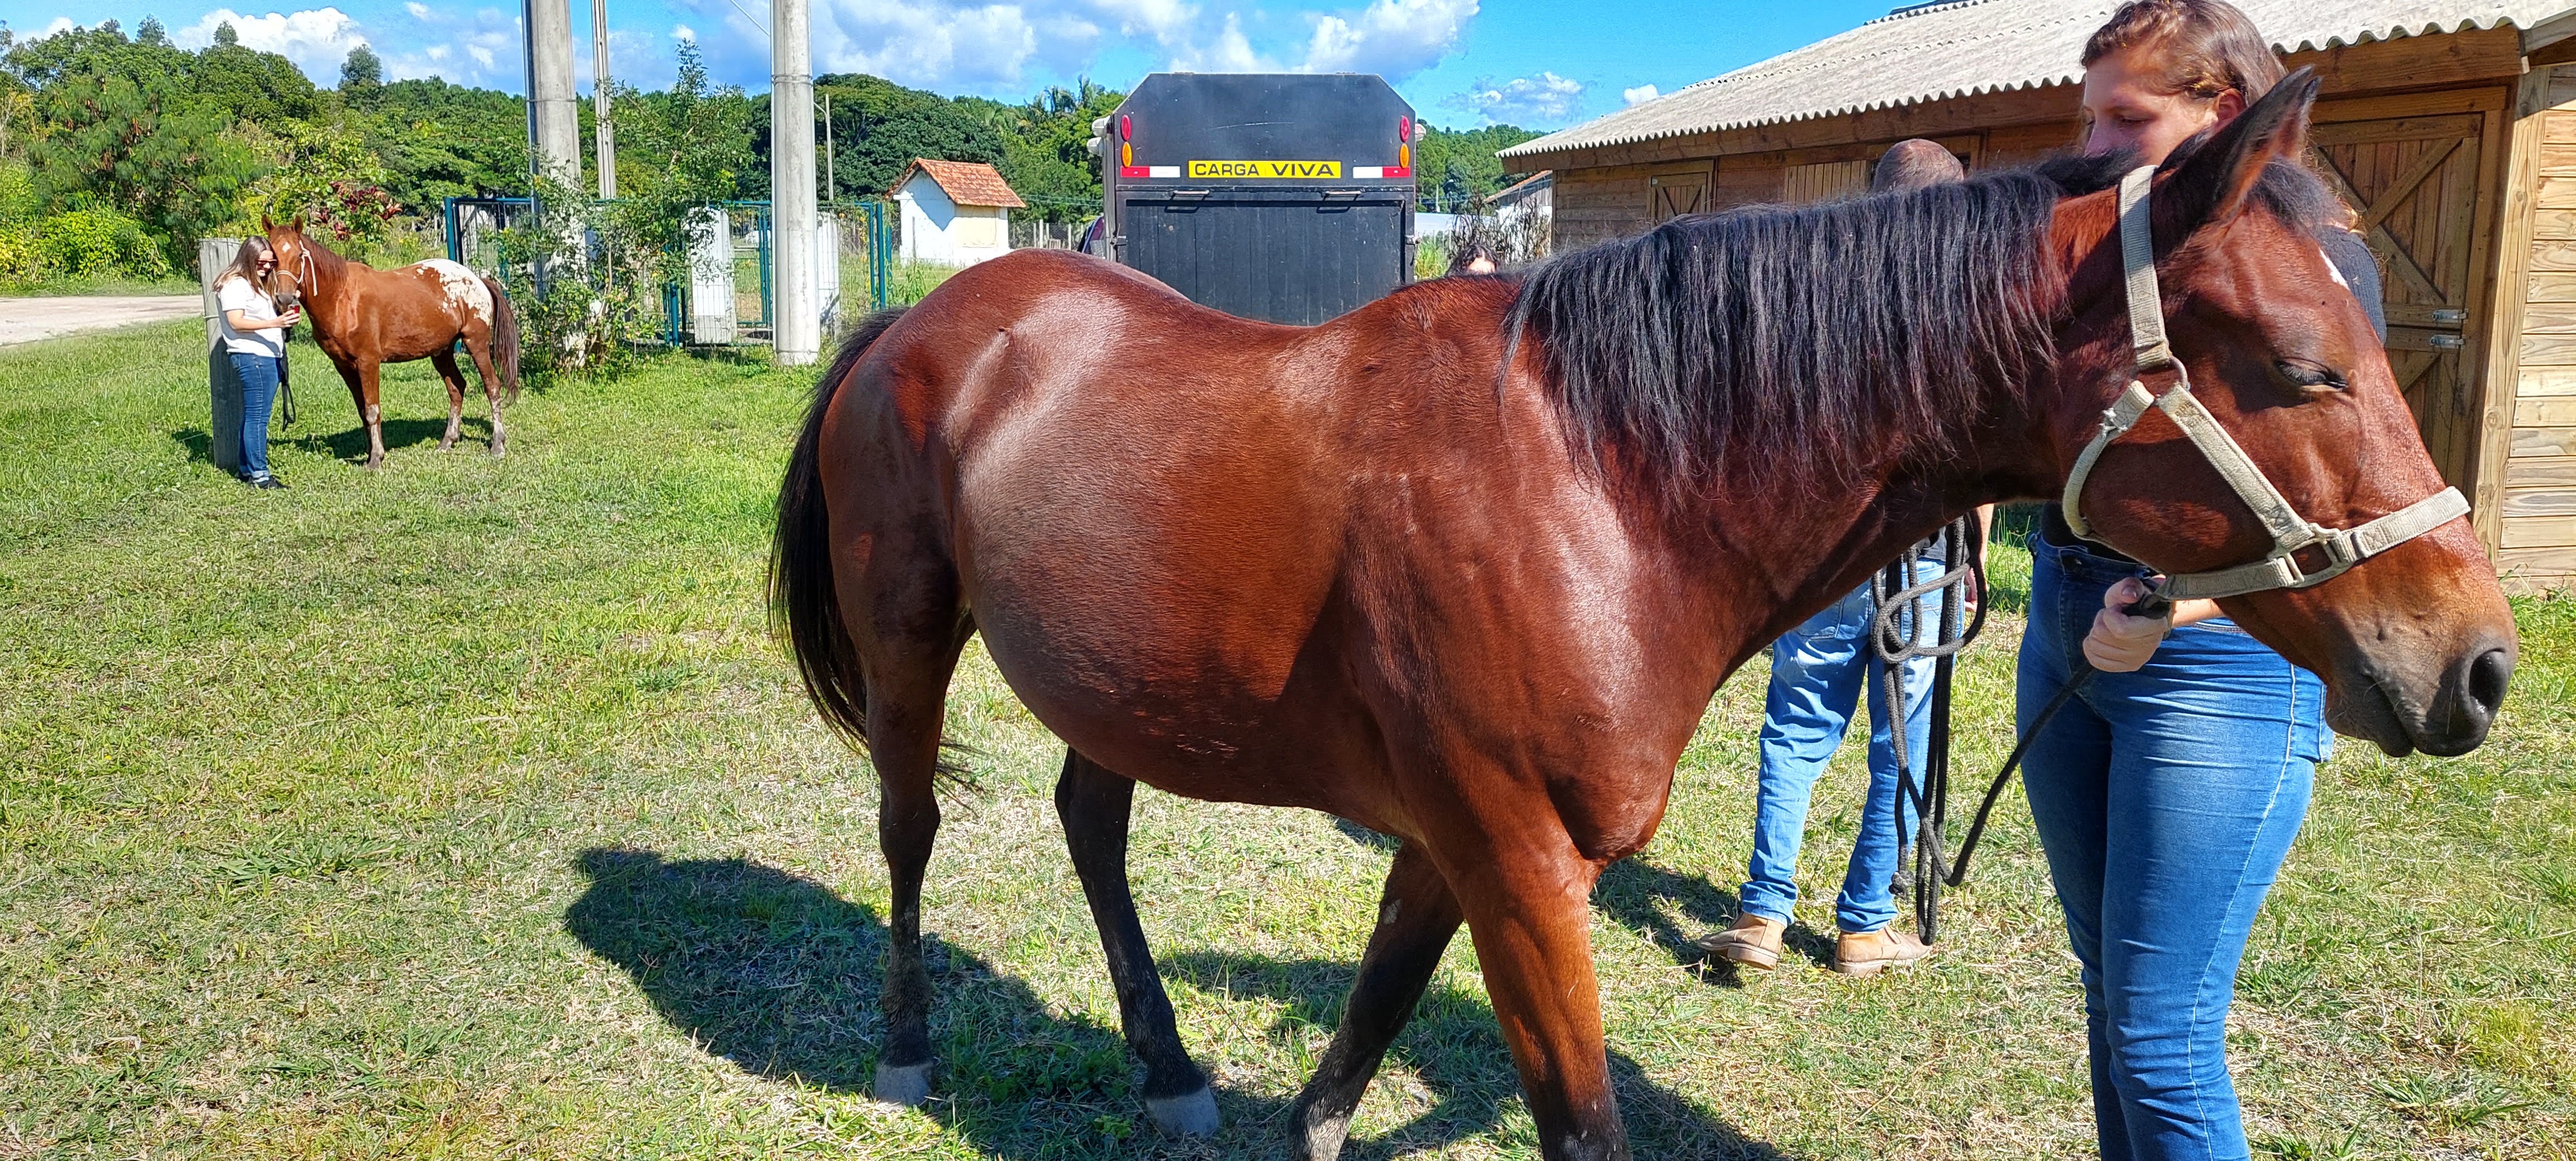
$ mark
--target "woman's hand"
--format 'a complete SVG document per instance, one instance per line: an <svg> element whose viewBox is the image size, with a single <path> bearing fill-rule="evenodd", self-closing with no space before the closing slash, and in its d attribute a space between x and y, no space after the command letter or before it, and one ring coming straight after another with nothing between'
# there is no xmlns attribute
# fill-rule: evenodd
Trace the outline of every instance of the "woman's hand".
<svg viewBox="0 0 2576 1161"><path fill-rule="evenodd" d="M2145 582L2129 577L2110 587L2105 594L2103 607L2082 645L2086 659L2097 670L2114 673L2135 671L2148 661L2172 626L2171 618L2132 617L2123 610L2149 593Z"/></svg>
<svg viewBox="0 0 2576 1161"><path fill-rule="evenodd" d="M301 306L291 306L281 315L277 318L274 325L279 329L285 329L290 328L300 321L303 312Z"/></svg>

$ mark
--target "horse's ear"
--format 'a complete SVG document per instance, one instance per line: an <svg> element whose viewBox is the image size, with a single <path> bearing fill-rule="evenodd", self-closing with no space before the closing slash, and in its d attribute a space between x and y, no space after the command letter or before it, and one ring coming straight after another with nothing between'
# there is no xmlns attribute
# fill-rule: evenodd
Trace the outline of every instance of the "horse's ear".
<svg viewBox="0 0 2576 1161"><path fill-rule="evenodd" d="M302 215L298 214L289 221L288 230L300 237L304 232L305 221Z"/></svg>
<svg viewBox="0 0 2576 1161"><path fill-rule="evenodd" d="M276 226L267 213L263 212L260 222L261 229L264 234L275 232Z"/></svg>
<svg viewBox="0 0 2576 1161"><path fill-rule="evenodd" d="M2184 233L2226 223L2238 215L2272 160L2296 160L2305 147L2310 111L2321 83L2312 68L2302 67L2283 79L2262 98L2183 159L2164 182L2157 195Z"/></svg>

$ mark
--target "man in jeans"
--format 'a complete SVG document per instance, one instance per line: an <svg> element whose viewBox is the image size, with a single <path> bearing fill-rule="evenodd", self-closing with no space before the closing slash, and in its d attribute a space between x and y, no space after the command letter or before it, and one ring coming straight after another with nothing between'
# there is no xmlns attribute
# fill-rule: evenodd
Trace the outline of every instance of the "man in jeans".
<svg viewBox="0 0 2576 1161"><path fill-rule="evenodd" d="M1836 971L1865 976L1918 962L1932 953L1915 935L1891 929L1898 912L1891 889L1902 840L1896 821L1899 795L1892 729L1897 712L1887 704L1884 664L1877 659L1870 638L1876 605L1867 583L1775 642L1762 731L1754 842L1737 918L1732 927L1699 939L1696 946L1744 968L1766 971L1777 966L1796 895L1795 871L1813 785L1842 741L1865 682L1872 726L1869 753L1870 780L1856 841L1837 903ZM1912 189L1962 177L1958 159L1931 142L1915 140L1893 146L1877 165L1872 184L1876 190ZM1929 744L1930 691L1936 662L1927 656L1903 664L1905 746L1918 783ZM1942 539L1937 537L1908 551L1909 574L1920 584L1941 574ZM1938 595L1922 601L1902 629L1919 640L1929 638L1938 615ZM1908 801L1904 834L1916 824Z"/></svg>

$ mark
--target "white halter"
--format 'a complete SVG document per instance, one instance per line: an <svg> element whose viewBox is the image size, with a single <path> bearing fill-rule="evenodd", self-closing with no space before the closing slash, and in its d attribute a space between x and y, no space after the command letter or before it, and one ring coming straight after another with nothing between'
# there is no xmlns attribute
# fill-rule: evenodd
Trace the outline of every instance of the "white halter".
<svg viewBox="0 0 2576 1161"><path fill-rule="evenodd" d="M2193 396L2184 367L2174 356L2165 334L2159 286L2155 271L2149 209L2154 166L2142 166L2125 175L2119 191L2119 228L2135 357L2132 381L2102 417L2100 429L2078 457L2063 492L2062 511L2067 524L2079 537L2092 535L2079 506L2084 485L2098 458L2152 407L2164 412L2201 452L2274 538L2274 549L2260 561L2225 569L2166 576L2155 592L2168 600L2223 597L2275 589L2312 587L2343 573L2354 565L2469 513L2469 503L2454 487L2352 529L2334 529L2309 522L2294 509L2230 435ZM2159 395L2143 385L2142 376L2171 373L2172 385ZM2313 549L2323 560L2317 568L2301 565L2297 556Z"/></svg>

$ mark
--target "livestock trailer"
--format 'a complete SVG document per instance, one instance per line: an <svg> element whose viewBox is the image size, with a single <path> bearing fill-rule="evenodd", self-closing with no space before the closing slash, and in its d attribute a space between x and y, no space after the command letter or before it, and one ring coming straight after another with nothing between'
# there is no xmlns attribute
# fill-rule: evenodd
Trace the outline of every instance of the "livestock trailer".
<svg viewBox="0 0 2576 1161"><path fill-rule="evenodd" d="M1099 232L1108 257L1155 277L1198 303L1242 316L1283 323L1313 324L1368 303L1412 279L1413 154L1420 130L1412 109L1382 78L1371 74L1157 74L1144 78L1111 115L1094 124L1103 165L1104 213Z"/></svg>

